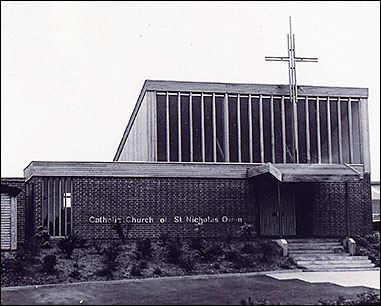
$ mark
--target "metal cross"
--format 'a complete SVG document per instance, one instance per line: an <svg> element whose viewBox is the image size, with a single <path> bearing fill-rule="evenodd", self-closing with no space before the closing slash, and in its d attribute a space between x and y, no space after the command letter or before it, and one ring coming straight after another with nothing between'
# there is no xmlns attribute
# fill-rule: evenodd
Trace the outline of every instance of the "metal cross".
<svg viewBox="0 0 381 306"><path fill-rule="evenodd" d="M299 163L298 145L298 141L297 118L297 95L296 72L296 62L318 62L318 58L296 57L295 54L295 37L293 33L292 35L291 17L289 17L290 30L290 34L287 35L288 57L282 57L266 56L264 61L287 61L289 70L289 86L290 100L293 106L293 129L294 133L293 142L293 156L294 162Z"/></svg>

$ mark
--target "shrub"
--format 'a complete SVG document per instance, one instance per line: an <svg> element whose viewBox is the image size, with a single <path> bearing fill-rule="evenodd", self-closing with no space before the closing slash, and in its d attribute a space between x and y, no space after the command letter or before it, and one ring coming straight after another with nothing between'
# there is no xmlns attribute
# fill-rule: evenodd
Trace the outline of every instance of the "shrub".
<svg viewBox="0 0 381 306"><path fill-rule="evenodd" d="M162 246L167 246L167 245L170 240L170 236L169 232L164 233L160 234L159 239L159 244Z"/></svg>
<svg viewBox="0 0 381 306"><path fill-rule="evenodd" d="M198 236L197 237L193 237L191 238L189 246L193 249L202 252L205 248L205 244L206 244L205 240Z"/></svg>
<svg viewBox="0 0 381 306"><path fill-rule="evenodd" d="M380 296L373 290L368 290L370 291L366 292L357 295L357 299L351 300L346 300L344 297L340 296L335 300L319 300L319 304L322 305L380 305Z"/></svg>
<svg viewBox="0 0 381 306"><path fill-rule="evenodd" d="M103 249L103 260L107 268L109 268L110 270L114 270L112 269L115 268L116 262L116 260L120 252L120 248L118 244L110 244L109 246Z"/></svg>
<svg viewBox="0 0 381 306"><path fill-rule="evenodd" d="M75 248L78 247L80 239L77 235L71 235L69 236L64 238L59 241L57 245L60 250L65 254L67 259L71 259L71 256Z"/></svg>
<svg viewBox="0 0 381 306"><path fill-rule="evenodd" d="M133 264L133 265L130 272L131 276L138 277L142 276L142 270L140 266L136 264Z"/></svg>
<svg viewBox="0 0 381 306"><path fill-rule="evenodd" d="M158 275L162 275L163 273L159 267L155 268L155 270L153 272L153 274Z"/></svg>
<svg viewBox="0 0 381 306"><path fill-rule="evenodd" d="M183 253L182 248L182 244L180 240L181 239L176 238L170 240L167 246L167 260L169 263L176 264L180 263L182 254Z"/></svg>
<svg viewBox="0 0 381 306"><path fill-rule="evenodd" d="M239 231L240 238L241 237L247 241L253 240L256 236L256 233L255 228L253 224L244 223L240 228Z"/></svg>
<svg viewBox="0 0 381 306"><path fill-rule="evenodd" d="M74 278L78 278L82 275L81 274L78 269L75 269L67 275L70 277Z"/></svg>
<svg viewBox="0 0 381 306"><path fill-rule="evenodd" d="M187 258L182 260L179 266L185 270L185 272L189 273L193 271L195 267L195 264L194 259L189 256Z"/></svg>
<svg viewBox="0 0 381 306"><path fill-rule="evenodd" d="M136 241L136 249L134 252L135 258L138 260L146 259L150 259L152 257L154 250L152 246L151 240L148 238L146 238L142 240L140 239Z"/></svg>
<svg viewBox="0 0 381 306"><path fill-rule="evenodd" d="M50 274L54 272L55 271L55 267L57 263L57 260L55 255L46 255L45 257L44 255L41 265L42 270Z"/></svg>
<svg viewBox="0 0 381 306"><path fill-rule="evenodd" d="M257 248L251 243L245 243L242 248L241 251L243 253L248 254L252 254L256 252L257 250Z"/></svg>
<svg viewBox="0 0 381 306"><path fill-rule="evenodd" d="M357 246L355 255L359 255L368 256L371 261L377 266L380 266L380 240L378 235L376 234L368 234L363 236L355 235L354 234L353 238L356 242Z"/></svg>
<svg viewBox="0 0 381 306"><path fill-rule="evenodd" d="M214 259L219 256L223 255L224 252L222 247L220 243L212 243L211 245L206 248L202 254L202 259L206 261L209 261Z"/></svg>
<svg viewBox="0 0 381 306"><path fill-rule="evenodd" d="M103 277L106 276L110 276L112 274L112 270L108 267L107 266L99 270L94 273L95 275Z"/></svg>
<svg viewBox="0 0 381 306"><path fill-rule="evenodd" d="M48 231L46 227L41 227L38 227L36 232L34 236L34 239L37 244L43 248L50 248L50 236Z"/></svg>
<svg viewBox="0 0 381 306"><path fill-rule="evenodd" d="M119 238L122 242L123 243L125 242L128 236L129 232L131 228L131 225L129 224L124 225L122 222L117 222L112 224L112 227L116 232Z"/></svg>
<svg viewBox="0 0 381 306"><path fill-rule="evenodd" d="M265 262L269 262L271 258L272 258L279 253L279 248L277 244L270 240L260 240L256 243L258 243L258 251L261 256L262 260Z"/></svg>
<svg viewBox="0 0 381 306"><path fill-rule="evenodd" d="M1 264L1 275L4 275L8 273L15 274L21 274L25 273L25 267L27 266L27 262L23 260L17 258L13 259L14 258L3 259L2 257Z"/></svg>
<svg viewBox="0 0 381 306"><path fill-rule="evenodd" d="M105 247L104 243L100 241L94 241L92 245L95 251L95 254L101 255L102 254Z"/></svg>

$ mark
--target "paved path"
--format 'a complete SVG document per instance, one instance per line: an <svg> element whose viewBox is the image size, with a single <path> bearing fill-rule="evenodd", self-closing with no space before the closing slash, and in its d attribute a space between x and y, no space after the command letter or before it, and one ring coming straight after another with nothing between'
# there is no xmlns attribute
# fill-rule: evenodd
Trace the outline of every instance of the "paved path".
<svg viewBox="0 0 381 306"><path fill-rule="evenodd" d="M376 289L380 289L380 270L376 271L358 271L336 272L306 272L284 273L271 273L266 275L270 276L279 280L284 280L297 279L311 283L327 283L327 282L347 287L350 286L363 286Z"/></svg>
<svg viewBox="0 0 381 306"><path fill-rule="evenodd" d="M356 278L362 281L355 287L346 287L331 282L339 276L334 277L327 272L300 272L282 273L276 272L270 273L266 272L269 276L259 273L250 273L219 275L206 275L183 277L167 277L152 279L142 279L64 284L57 284L42 286L30 286L6 288L1 288L1 305L8 305L141 305L238 305L241 300L250 297L255 301L259 301L265 299L273 303L296 305L315 304L321 299L328 300L336 300L339 295L349 299L355 299L359 293L367 292L372 285L366 282L370 274L362 272L355 274L342 274L343 278L351 279ZM376 276L372 273L371 279ZM300 279L306 277L306 281Z"/></svg>

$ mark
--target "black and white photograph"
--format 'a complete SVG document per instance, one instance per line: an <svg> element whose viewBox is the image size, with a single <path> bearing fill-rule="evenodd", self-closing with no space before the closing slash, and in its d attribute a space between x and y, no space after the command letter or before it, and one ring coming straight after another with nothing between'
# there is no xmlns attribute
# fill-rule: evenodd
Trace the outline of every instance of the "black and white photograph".
<svg viewBox="0 0 381 306"><path fill-rule="evenodd" d="M1 1L1 305L380 305L380 1Z"/></svg>

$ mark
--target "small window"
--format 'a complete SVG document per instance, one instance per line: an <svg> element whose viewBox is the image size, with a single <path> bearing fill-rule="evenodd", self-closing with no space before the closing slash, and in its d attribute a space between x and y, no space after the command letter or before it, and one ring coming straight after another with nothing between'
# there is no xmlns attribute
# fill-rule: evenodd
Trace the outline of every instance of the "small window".
<svg viewBox="0 0 381 306"><path fill-rule="evenodd" d="M64 208L71 208L71 193L64 193L63 196L63 201L64 199L63 204Z"/></svg>

